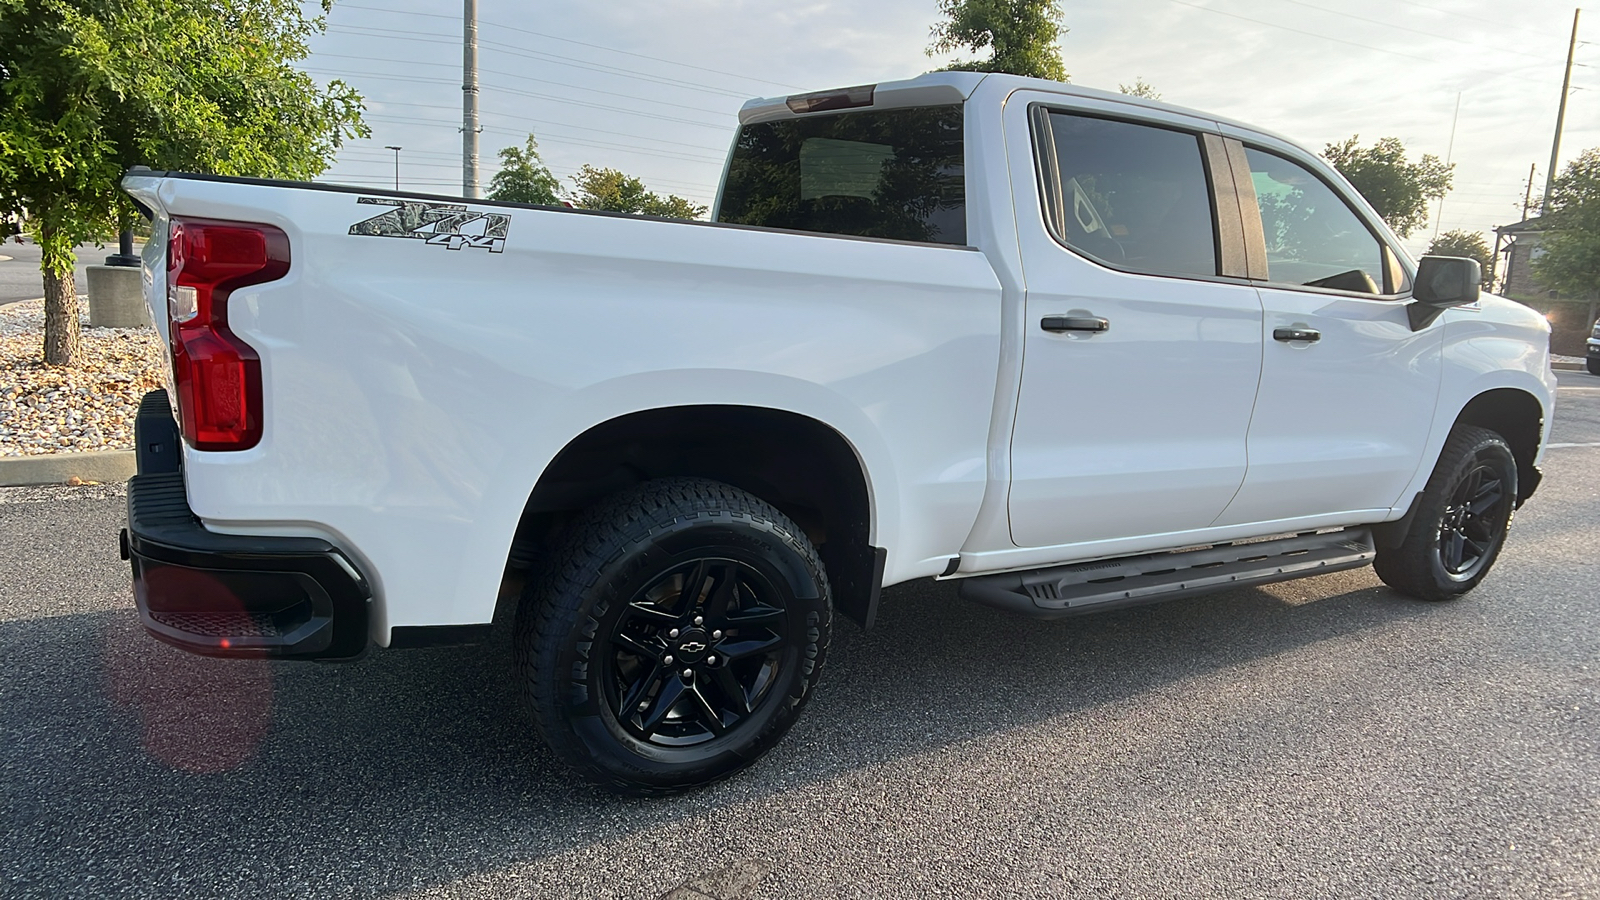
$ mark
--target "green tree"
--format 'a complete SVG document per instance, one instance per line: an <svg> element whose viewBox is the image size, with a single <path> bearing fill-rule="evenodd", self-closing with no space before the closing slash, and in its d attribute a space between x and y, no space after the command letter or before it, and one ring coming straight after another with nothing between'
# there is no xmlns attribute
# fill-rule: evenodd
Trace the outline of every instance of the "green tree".
<svg viewBox="0 0 1600 900"><path fill-rule="evenodd" d="M1162 96L1155 88L1141 77L1137 77L1135 82L1131 85L1119 84L1119 91L1123 94L1156 101L1160 101Z"/></svg>
<svg viewBox="0 0 1600 900"><path fill-rule="evenodd" d="M931 28L932 42L926 53L931 56L962 50L977 52L989 50L989 58L951 64L946 70L1006 73L1066 82L1069 78L1061 58L1058 42L1067 29L1061 24L1062 10L1057 0L940 0L939 9L946 19Z"/></svg>
<svg viewBox="0 0 1600 900"><path fill-rule="evenodd" d="M1425 154L1415 163L1408 161L1403 143L1397 138L1382 138L1369 147L1360 147L1358 134L1343 142L1327 145L1323 154L1357 189L1399 236L1407 237L1425 224L1428 218L1427 209L1430 201L1443 198L1452 187L1454 165L1444 163L1431 154Z"/></svg>
<svg viewBox="0 0 1600 900"><path fill-rule="evenodd" d="M674 218L697 219L706 214L708 208L675 195L660 196L649 191L640 179L610 168L598 168L585 164L572 179L576 188L568 198L574 205L581 208Z"/></svg>
<svg viewBox="0 0 1600 900"><path fill-rule="evenodd" d="M1550 224L1540 244L1546 252L1533 263L1533 273L1539 282L1573 299L1600 300L1600 148L1590 148L1569 164L1557 179L1543 205L1543 219Z"/></svg>
<svg viewBox="0 0 1600 900"><path fill-rule="evenodd" d="M308 55L307 36L324 28L321 17L307 17L299 0L0 0L0 217L26 211L29 230L41 248L46 298L45 362L71 366L78 350L78 319L73 246L130 221L132 206L117 187L124 171L133 166L233 175L307 179L321 173L346 138L366 135L360 96L338 80L323 88L289 64ZM332 0L321 0L324 14Z"/></svg>
<svg viewBox="0 0 1600 900"><path fill-rule="evenodd" d="M560 183L541 159L534 135L530 133L523 148L507 147L499 151L502 166L490 182L488 196L495 200L554 206L560 204Z"/></svg>
<svg viewBox="0 0 1600 900"><path fill-rule="evenodd" d="M1435 238L1430 244L1425 255L1468 258L1477 260L1482 268L1484 286L1487 287L1492 261L1492 251L1482 233L1462 229L1447 232Z"/></svg>

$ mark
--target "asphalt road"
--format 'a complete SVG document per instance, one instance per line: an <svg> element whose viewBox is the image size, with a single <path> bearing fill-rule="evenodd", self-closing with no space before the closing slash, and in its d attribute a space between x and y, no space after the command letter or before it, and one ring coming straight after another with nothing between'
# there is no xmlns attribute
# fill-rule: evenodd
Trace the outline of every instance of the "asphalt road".
<svg viewBox="0 0 1600 900"><path fill-rule="evenodd" d="M43 297L43 283L40 269L41 249L33 243L18 244L13 238L0 242L0 305L22 300L36 299ZM90 244L80 245L77 249L77 265L75 270L76 288L80 295L88 293L85 266L102 264L106 256L117 251L113 241L108 247L100 247ZM136 242L135 251L140 246Z"/></svg>
<svg viewBox="0 0 1600 900"><path fill-rule="evenodd" d="M802 721L775 753L732 782L674 800L623 801L573 782L534 741L506 686L504 652L477 648L379 653L352 665L213 662L169 650L139 632L114 539L122 514L118 488L0 490L0 895L7 897L659 897L687 882L673 897L1597 897L1600 886L1600 446L1552 448L1542 490L1521 512L1495 574L1469 598L1439 606L1394 595L1365 570L1057 623L1028 622L959 601L950 587L923 582L890 589L873 633L840 625L824 683ZM1600 444L1600 378L1564 372L1555 442Z"/></svg>

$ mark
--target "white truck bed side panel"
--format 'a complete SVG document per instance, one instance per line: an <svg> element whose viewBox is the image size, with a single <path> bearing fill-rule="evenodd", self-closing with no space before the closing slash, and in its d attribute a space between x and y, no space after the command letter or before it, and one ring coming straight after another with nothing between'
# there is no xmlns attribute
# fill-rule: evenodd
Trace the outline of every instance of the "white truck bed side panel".
<svg viewBox="0 0 1600 900"><path fill-rule="evenodd" d="M885 583L939 573L970 532L985 487L985 452L999 354L999 283L983 254L963 249L832 238L473 204L471 210L511 216L502 252L430 243L424 239L349 234L351 226L392 208L360 203L356 193L173 179L161 183L162 204L175 215L270 222L289 233L292 267L285 280L237 292L230 303L231 327L263 357L266 408L264 440L249 452L186 454L189 500L210 528L284 533L291 526L333 534L375 569L381 603L375 635L385 643L388 626L484 622L491 614L515 523L542 469L570 440L596 424L635 411L684 404L743 404L790 410L828 424L848 439L866 466L874 511L873 542L889 550Z"/></svg>

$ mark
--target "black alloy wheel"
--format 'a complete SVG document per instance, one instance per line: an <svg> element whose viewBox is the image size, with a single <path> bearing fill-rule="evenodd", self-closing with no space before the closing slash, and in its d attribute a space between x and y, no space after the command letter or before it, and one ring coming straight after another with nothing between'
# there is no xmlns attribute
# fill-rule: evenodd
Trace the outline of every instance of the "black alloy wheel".
<svg viewBox="0 0 1600 900"><path fill-rule="evenodd" d="M1461 479L1440 520L1437 547L1440 564L1447 576L1455 581L1466 581L1476 576L1490 559L1504 538L1509 517L1504 514L1510 499L1505 492L1505 485L1494 465L1480 462Z"/></svg>
<svg viewBox="0 0 1600 900"><path fill-rule="evenodd" d="M749 718L796 660L797 637L781 591L756 565L737 559L703 557L679 564L634 596L618 616L597 656L601 682L610 709L620 725L638 740L667 747L699 744L727 734Z"/></svg>
<svg viewBox="0 0 1600 900"><path fill-rule="evenodd" d="M546 742L559 758L590 780L622 793L665 794L710 783L750 765L780 740L808 700L824 662L829 635L831 595L817 551L792 521L762 500L730 486L702 479L677 478L647 482L598 504L571 523L565 541L526 590L518 610L515 643L518 680Z"/></svg>
<svg viewBox="0 0 1600 900"><path fill-rule="evenodd" d="M1409 529L1399 546L1379 546L1373 568L1387 585L1416 598L1433 601L1453 599L1471 590L1487 575L1505 543L1516 502L1518 484L1516 459L1504 439L1494 432L1475 426L1456 426L1448 439L1423 492L1416 500Z"/></svg>

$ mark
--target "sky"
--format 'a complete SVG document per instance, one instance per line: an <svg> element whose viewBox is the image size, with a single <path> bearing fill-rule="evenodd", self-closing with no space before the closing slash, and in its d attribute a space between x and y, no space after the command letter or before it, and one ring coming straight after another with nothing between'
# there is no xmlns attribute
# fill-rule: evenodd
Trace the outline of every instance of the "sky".
<svg viewBox="0 0 1600 900"><path fill-rule="evenodd" d="M1565 0L1066 0L1061 52L1073 83L1112 90L1143 77L1170 102L1269 128L1312 150L1359 133L1363 143L1393 135L1417 155L1428 153L1456 162L1455 185L1438 217L1405 243L1418 256L1438 228L1486 232L1520 218L1530 165L1536 165L1535 198L1544 186L1574 8ZM614 0L580 3L479 0L482 184L498 169L497 151L535 133L543 158L563 183L585 162L640 176L651 189L710 204L745 99L913 77L962 55L927 57L928 30L939 18L937 0ZM364 95L372 137L349 142L322 181L392 186L398 145L401 189L460 195L461 51L460 5L416 0L338 0L303 66L322 82L339 77ZM1600 8L1582 23L1562 147L1562 164L1600 142Z"/></svg>

